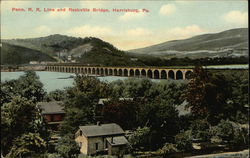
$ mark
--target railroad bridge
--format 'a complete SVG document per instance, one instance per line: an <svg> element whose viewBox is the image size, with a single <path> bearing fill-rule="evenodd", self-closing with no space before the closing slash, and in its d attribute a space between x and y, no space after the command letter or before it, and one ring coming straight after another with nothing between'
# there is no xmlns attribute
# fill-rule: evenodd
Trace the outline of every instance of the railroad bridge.
<svg viewBox="0 0 250 158"><path fill-rule="evenodd" d="M86 66L58 65L47 65L45 68L46 71L59 72L73 73L90 75L105 76L113 76L134 77L150 78L155 79L172 79L176 80L189 79L190 74L194 71L190 68L163 68L135 67L117 67L97 66Z"/></svg>

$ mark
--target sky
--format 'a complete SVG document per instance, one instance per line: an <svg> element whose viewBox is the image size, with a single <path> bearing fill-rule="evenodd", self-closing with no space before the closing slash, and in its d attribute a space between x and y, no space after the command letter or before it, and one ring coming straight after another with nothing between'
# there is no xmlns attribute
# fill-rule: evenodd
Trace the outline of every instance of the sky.
<svg viewBox="0 0 250 158"><path fill-rule="evenodd" d="M248 28L248 4L247 0L189 0L182 1L178 0L152 1L137 1L133 0L125 1L118 1L114 0L110 1L36 1L6 1L1 1L1 39L29 38L46 36L54 34L59 34L77 37L97 37L112 44L119 49L126 50L140 48L168 41L188 38L197 35L208 33L215 33L235 28ZM113 12L112 9L136 9L140 12ZM90 9L90 12L70 12L68 8L79 9ZM103 9L108 9L110 12L93 12L92 8ZM67 11L57 11L57 9L64 9ZM18 9L23 9L26 11L15 11ZM39 8L41 11L37 13L36 8ZM33 12L27 10L32 7ZM53 9L56 11L47 11Z"/></svg>

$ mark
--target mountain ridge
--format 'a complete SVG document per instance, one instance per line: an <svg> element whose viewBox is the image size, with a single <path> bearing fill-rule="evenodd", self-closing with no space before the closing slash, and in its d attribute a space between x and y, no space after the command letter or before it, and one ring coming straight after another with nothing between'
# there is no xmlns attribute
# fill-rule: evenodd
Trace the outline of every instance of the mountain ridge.
<svg viewBox="0 0 250 158"><path fill-rule="evenodd" d="M213 51L209 54L214 53L218 53L216 54L223 52L222 50L238 48L241 49L248 49L248 28L235 28L237 29L232 29L224 31L218 33L214 33L199 35L190 38L179 40L175 40L164 42L154 45L136 49L129 50L128 52L136 54L165 55L169 55L176 54L177 58L182 56L177 54L189 53L195 53L195 51L202 51L200 52L208 51L206 52ZM246 50L245 52L241 54L246 56ZM183 55L183 57L187 57L187 55Z"/></svg>
<svg viewBox="0 0 250 158"><path fill-rule="evenodd" d="M29 61L36 59L36 61L41 54L43 60L47 61L51 61L59 60L67 62L69 56L77 62L85 64L93 64L109 66L125 66L129 65L132 66L157 65L157 63L166 64L167 60L177 58L188 58L192 59L211 58L232 58L231 61L242 56L248 58L248 28L238 28L216 33L204 34L181 40L176 40L164 42L159 44L143 48L126 51L119 50L111 44L96 37L87 37L83 38L57 34L37 38L17 39L6 39L2 40L3 47L8 49L1 49L1 57L5 56L10 57L9 53L13 55L17 54L21 60L22 58L22 51L25 52L25 63L29 63ZM5 59L15 64L15 60ZM1 60L3 64L5 62Z"/></svg>
<svg viewBox="0 0 250 158"><path fill-rule="evenodd" d="M130 55L118 49L111 44L98 38L94 37L86 37L84 38L68 36L57 34L36 38L21 39L17 39L3 40L2 42L10 45L17 46L16 48L23 47L32 50L35 52L40 52L48 55L56 59L57 58L66 62L67 62L69 56L77 62L88 64L113 65L117 65L124 66L128 64L131 65L143 65L143 63L139 62L132 61L133 55ZM7 52L3 52L3 53L9 53Z"/></svg>

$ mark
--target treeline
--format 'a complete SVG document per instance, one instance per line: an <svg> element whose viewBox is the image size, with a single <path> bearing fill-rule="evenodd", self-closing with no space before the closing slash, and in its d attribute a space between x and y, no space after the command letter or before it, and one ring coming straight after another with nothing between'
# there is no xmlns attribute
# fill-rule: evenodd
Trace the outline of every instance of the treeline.
<svg viewBox="0 0 250 158"><path fill-rule="evenodd" d="M132 132L127 135L130 145L129 147L132 154L138 151L157 151L157 153L166 156L172 153L190 151L194 150L192 146L193 140L214 144L222 144L231 150L235 150L245 148L248 143L249 134L248 129L244 127L248 122L248 75L246 71L215 73L207 72L200 67L196 67L190 81L173 81L163 80L159 82L154 82L147 79L135 79L119 80L111 83L103 82L94 77L84 76L76 76L73 87L62 90L56 90L46 95L39 80L35 74L30 72L18 79L1 83L1 120L1 147L3 154L12 157L26 157L39 154L45 157L52 154L55 157L73 157L79 154L79 149L74 140L74 134L80 125L96 124L99 120L103 123L109 123L113 122L118 124L124 129ZM57 100L64 101L64 108L66 116L61 126L60 131L61 138L53 149L48 148L49 144L49 135L44 122L38 121L35 103L42 100L46 101ZM108 98L104 105L98 105L99 99ZM185 113L180 111L180 107L186 108Z"/></svg>
<svg viewBox="0 0 250 158"><path fill-rule="evenodd" d="M206 58L192 59L187 57L183 58L176 58L166 59L158 57L146 56L139 56L140 61L146 65L149 66L185 66L204 65L217 65L236 64L248 64L248 62L249 58L244 56L238 57L222 57L210 58Z"/></svg>

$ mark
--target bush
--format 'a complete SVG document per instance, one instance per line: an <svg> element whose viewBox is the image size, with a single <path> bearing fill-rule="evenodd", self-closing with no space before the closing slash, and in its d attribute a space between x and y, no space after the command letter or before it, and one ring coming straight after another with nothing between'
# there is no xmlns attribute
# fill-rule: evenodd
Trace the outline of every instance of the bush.
<svg viewBox="0 0 250 158"><path fill-rule="evenodd" d="M149 127L145 127L141 128L139 127L129 136L129 140L128 138L130 144L133 148L144 147L144 148L147 147L148 143L149 145L149 139L150 129Z"/></svg>
<svg viewBox="0 0 250 158"><path fill-rule="evenodd" d="M209 124L206 120L202 119L201 120L197 120L193 121L190 127L191 131L191 134L194 139L198 139L203 141L207 141L210 140L211 137Z"/></svg>
<svg viewBox="0 0 250 158"><path fill-rule="evenodd" d="M165 155L173 153L178 152L178 150L175 144L170 143L166 143L158 152L161 154Z"/></svg>
<svg viewBox="0 0 250 158"><path fill-rule="evenodd" d="M233 146L234 147L246 146L249 142L249 134L248 127L243 127L242 125L238 124L235 123L228 120L221 120L219 124L218 125L211 128L211 132L213 136L212 139L212 141L216 141L219 143L223 142Z"/></svg>
<svg viewBox="0 0 250 158"><path fill-rule="evenodd" d="M55 148L55 149L60 156L64 158L69 158L73 157L78 154L79 154L79 149L80 151L79 147L74 140L73 136L69 135L65 135L65 136L58 140L58 142Z"/></svg>
<svg viewBox="0 0 250 158"><path fill-rule="evenodd" d="M11 158L18 157L34 157L34 155L38 155L36 156L37 158L39 154L43 154L45 151L46 145L44 140L37 134L31 133L27 133L29 134L25 134L20 137L19 137L15 140L11 149L7 157Z"/></svg>
<svg viewBox="0 0 250 158"><path fill-rule="evenodd" d="M228 121L222 120L221 121L218 125L211 128L211 132L213 136L213 138L218 137L216 138L220 139L225 142L228 142L233 139L234 135L234 128L231 122L227 120Z"/></svg>
<svg viewBox="0 0 250 158"><path fill-rule="evenodd" d="M177 147L178 150L183 151L188 151L192 149L192 143L191 130L187 130L189 131L185 131L180 133L175 136L175 140Z"/></svg>
<svg viewBox="0 0 250 158"><path fill-rule="evenodd" d="M60 154L56 153L51 153L53 154L48 154L47 157L50 158L61 158Z"/></svg>

